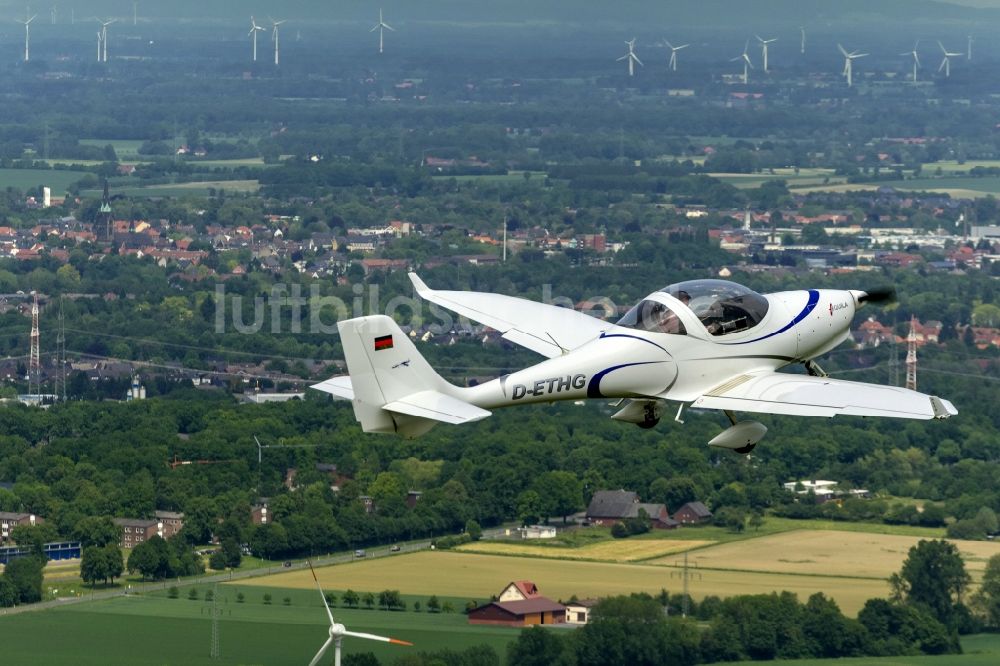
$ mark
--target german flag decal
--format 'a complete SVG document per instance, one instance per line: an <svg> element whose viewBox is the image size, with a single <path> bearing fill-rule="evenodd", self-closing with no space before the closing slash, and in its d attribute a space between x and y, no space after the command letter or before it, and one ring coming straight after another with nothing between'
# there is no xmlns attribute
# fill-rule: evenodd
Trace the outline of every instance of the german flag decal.
<svg viewBox="0 0 1000 666"><path fill-rule="evenodd" d="M387 335L383 336L377 337L374 340L374 350L379 351L393 348L393 340L392 335Z"/></svg>

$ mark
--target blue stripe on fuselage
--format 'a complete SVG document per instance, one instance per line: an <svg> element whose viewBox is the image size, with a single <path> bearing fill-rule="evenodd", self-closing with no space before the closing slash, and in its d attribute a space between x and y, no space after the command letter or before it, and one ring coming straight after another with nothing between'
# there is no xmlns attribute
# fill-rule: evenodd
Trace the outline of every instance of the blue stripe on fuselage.
<svg viewBox="0 0 1000 666"><path fill-rule="evenodd" d="M601 398L605 397L600 390L600 383L603 377L616 370L628 367L642 365L663 363L665 361L649 361L645 362L635 362L622 364L610 367L593 375L588 385L587 394L587 398Z"/></svg>
<svg viewBox="0 0 1000 666"><path fill-rule="evenodd" d="M789 323L779 330L755 339L739 342L724 342L720 344L734 345L747 344L760 341L780 334L790 329L809 315L815 308L819 301L820 293L816 290L808 290L809 297L807 303L801 312L796 315Z"/></svg>

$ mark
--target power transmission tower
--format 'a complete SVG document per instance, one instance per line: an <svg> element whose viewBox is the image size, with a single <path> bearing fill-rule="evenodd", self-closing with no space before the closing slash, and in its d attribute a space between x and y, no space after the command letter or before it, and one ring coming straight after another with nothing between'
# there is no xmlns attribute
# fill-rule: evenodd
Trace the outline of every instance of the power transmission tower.
<svg viewBox="0 0 1000 666"><path fill-rule="evenodd" d="M891 334L888 341L890 346L888 365L889 375L889 384L892 386L899 386L899 369L898 346L896 340L896 323L894 318L893 324L891 330Z"/></svg>
<svg viewBox="0 0 1000 666"><path fill-rule="evenodd" d="M213 586L212 619L212 629L210 657L213 659L219 659L221 656L221 651L219 629L219 623L218 594L218 585Z"/></svg>
<svg viewBox="0 0 1000 666"><path fill-rule="evenodd" d="M32 325L30 337L30 343L28 389L29 396L33 399L39 399L40 393L40 348L39 315L38 297L37 292L33 291L32 316Z"/></svg>
<svg viewBox="0 0 1000 666"><path fill-rule="evenodd" d="M57 353L56 355L58 366L56 373L56 388L55 392L58 400L66 401L66 368L65 345L65 333L63 307L63 299L61 295L59 305L57 343Z"/></svg>
<svg viewBox="0 0 1000 666"><path fill-rule="evenodd" d="M907 340L906 375L906 388L912 390L916 390L917 386L917 339L915 327L916 325L916 320L915 316L911 316L911 325Z"/></svg>
<svg viewBox="0 0 1000 666"><path fill-rule="evenodd" d="M700 581L701 577L701 572L690 572L688 562L688 553L685 551L682 572L678 573L671 573L671 577L677 575L681 577L683 582L682 605L682 617L687 617L689 610L690 597L689 592L689 582L691 577L697 577Z"/></svg>

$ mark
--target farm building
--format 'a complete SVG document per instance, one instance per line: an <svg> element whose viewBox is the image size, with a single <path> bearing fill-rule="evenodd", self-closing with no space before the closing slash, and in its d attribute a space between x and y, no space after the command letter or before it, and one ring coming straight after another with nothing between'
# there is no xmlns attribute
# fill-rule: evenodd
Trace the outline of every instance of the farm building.
<svg viewBox="0 0 1000 666"><path fill-rule="evenodd" d="M586 624L589 620L591 609L599 602L595 599L586 599L573 602L573 601L566 603L566 614L565 619L566 623L581 625Z"/></svg>
<svg viewBox="0 0 1000 666"><path fill-rule="evenodd" d="M533 598L515 601L496 601L477 608L469 612L468 619L470 624L517 626L526 626L564 623L566 618L566 606L543 597L538 596Z"/></svg>
<svg viewBox="0 0 1000 666"><path fill-rule="evenodd" d="M605 526L613 525L627 519L639 517L640 511L644 511L649 517L653 527L668 529L679 526L669 516L665 504L641 503L638 494L631 491L617 490L615 491L597 491L593 496L586 512L587 519L594 524Z"/></svg>
<svg viewBox="0 0 1000 666"><path fill-rule="evenodd" d="M701 501L697 501L687 503L677 510L673 516L674 520L682 524L693 524L706 522L712 518L712 513Z"/></svg>
<svg viewBox="0 0 1000 666"><path fill-rule="evenodd" d="M557 531L554 526L538 525L533 525L524 527L517 530L522 539L550 539L557 537Z"/></svg>

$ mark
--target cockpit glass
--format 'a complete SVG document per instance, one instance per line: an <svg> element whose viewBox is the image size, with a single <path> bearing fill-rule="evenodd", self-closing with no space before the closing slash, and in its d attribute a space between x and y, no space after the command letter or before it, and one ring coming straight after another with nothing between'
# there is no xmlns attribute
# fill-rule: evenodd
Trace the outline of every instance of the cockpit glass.
<svg viewBox="0 0 1000 666"><path fill-rule="evenodd" d="M647 331L681 335L686 335L686 330L682 322L668 306L655 300L644 300L629 311L616 323L620 326Z"/></svg>
<svg viewBox="0 0 1000 666"><path fill-rule="evenodd" d="M769 303L766 298L742 285L722 280L692 280L667 286L661 291L671 295L687 305L705 326L709 333L715 336L720 336L747 330L761 322L768 310Z"/></svg>

